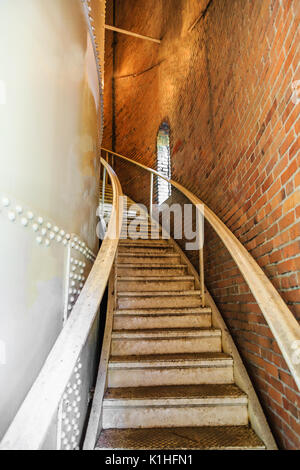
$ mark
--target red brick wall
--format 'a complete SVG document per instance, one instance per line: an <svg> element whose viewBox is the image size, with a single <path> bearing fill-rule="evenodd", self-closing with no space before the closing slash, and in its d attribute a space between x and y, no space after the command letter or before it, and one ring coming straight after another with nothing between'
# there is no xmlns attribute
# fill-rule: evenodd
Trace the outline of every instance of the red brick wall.
<svg viewBox="0 0 300 470"><path fill-rule="evenodd" d="M161 45L120 36L115 51L115 122L114 131L116 151L141 161L150 166L155 166L156 135L161 122L167 118L171 128L172 177L186 186L201 198L228 226L254 257L282 296L295 316L300 320L299 270L300 266L299 119L299 106L292 101L292 83L300 79L299 60L299 16L300 2L296 0L116 0L116 25L155 37L163 37ZM262 403L279 446L288 449L300 449L299 394L270 330L266 324L259 308L229 254L212 230L206 228L206 282L236 342ZM121 170L123 187L138 201L142 199L141 179L129 177L130 183L126 185L126 171ZM110 113L106 117L105 145L111 147L112 129ZM108 103L112 92L108 84L105 94ZM204 14L193 28L191 27L203 9ZM107 55L109 59L111 52L108 32ZM112 71L107 67L107 77Z"/></svg>

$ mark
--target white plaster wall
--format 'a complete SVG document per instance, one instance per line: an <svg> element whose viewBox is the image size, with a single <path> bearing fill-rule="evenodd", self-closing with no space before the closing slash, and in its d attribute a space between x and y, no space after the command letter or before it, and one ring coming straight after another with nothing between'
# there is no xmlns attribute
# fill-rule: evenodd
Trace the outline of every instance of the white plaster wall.
<svg viewBox="0 0 300 470"><path fill-rule="evenodd" d="M98 186L98 165L96 155L97 129L96 113L98 89L95 63L88 37L80 0L0 0L0 193L32 210L35 218L39 216L52 220L67 232L77 234L92 250L97 251L96 214ZM0 201L0 439L8 426L37 375L62 326L64 294L65 259L66 249L62 244L53 243L47 248L36 243L36 235L30 227L23 228L18 217L15 222L9 221Z"/></svg>

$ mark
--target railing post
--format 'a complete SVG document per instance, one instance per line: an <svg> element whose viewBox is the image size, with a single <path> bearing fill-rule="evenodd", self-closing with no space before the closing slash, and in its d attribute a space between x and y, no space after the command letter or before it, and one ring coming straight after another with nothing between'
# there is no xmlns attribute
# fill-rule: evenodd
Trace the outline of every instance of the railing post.
<svg viewBox="0 0 300 470"><path fill-rule="evenodd" d="M106 154L106 162L109 163L109 155L107 151ZM108 176L107 172L105 172L106 176L106 182L108 185Z"/></svg>
<svg viewBox="0 0 300 470"><path fill-rule="evenodd" d="M198 210L199 222L199 229L200 233L199 240L199 275L200 279L201 301L201 306L205 308L205 292L204 271L204 255L203 251L204 245L204 225L203 216L202 212L197 209Z"/></svg>
<svg viewBox="0 0 300 470"><path fill-rule="evenodd" d="M153 173L150 173L150 216L152 219L153 209Z"/></svg>

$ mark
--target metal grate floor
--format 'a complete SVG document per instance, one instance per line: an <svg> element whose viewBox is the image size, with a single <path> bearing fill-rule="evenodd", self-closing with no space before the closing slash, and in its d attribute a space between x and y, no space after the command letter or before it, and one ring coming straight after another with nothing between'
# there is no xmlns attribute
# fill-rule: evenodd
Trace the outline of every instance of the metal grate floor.
<svg viewBox="0 0 300 470"><path fill-rule="evenodd" d="M228 450L232 449L237 450L241 449L246 450L254 449L261 450L265 449L264 445L256 435L253 430L245 426L222 426L218 427L198 427L166 428L144 429L110 429L102 431L95 450L114 449L139 450L166 449L170 450L175 449L190 450L194 449L203 450Z"/></svg>

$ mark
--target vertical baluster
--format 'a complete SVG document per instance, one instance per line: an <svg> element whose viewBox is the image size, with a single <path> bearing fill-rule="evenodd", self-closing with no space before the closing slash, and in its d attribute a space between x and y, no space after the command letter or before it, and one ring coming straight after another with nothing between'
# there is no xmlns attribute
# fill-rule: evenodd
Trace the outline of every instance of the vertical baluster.
<svg viewBox="0 0 300 470"><path fill-rule="evenodd" d="M201 306L205 308L205 295L204 268L204 255L203 251L204 245L204 222L203 215L199 209L196 209L200 212L198 212L199 218L199 228L200 232L199 241L199 271L200 279L201 301Z"/></svg>
<svg viewBox="0 0 300 470"><path fill-rule="evenodd" d="M105 197L106 181L106 169L103 165L103 174L102 191L102 215L104 218L104 209Z"/></svg>
<svg viewBox="0 0 300 470"><path fill-rule="evenodd" d="M153 208L153 173L150 173L150 218L152 218Z"/></svg>

